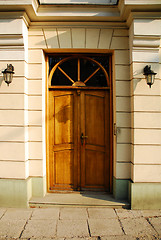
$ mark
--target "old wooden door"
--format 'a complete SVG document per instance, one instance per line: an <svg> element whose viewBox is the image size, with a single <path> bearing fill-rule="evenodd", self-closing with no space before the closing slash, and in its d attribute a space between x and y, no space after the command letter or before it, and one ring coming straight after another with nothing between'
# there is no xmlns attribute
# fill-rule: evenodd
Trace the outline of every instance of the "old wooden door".
<svg viewBox="0 0 161 240"><path fill-rule="evenodd" d="M110 135L111 103L109 70L111 65L110 56L103 53L103 54L90 55L76 54L57 55L49 57L49 107L48 118L49 120L47 136L49 136L48 167L48 187L49 191L58 190L82 190L109 191L110 187Z"/></svg>
<svg viewBox="0 0 161 240"><path fill-rule="evenodd" d="M49 165L50 183L50 190L96 190L109 191L109 181L110 177L109 164L110 163L109 148L110 144L109 140L110 136L109 129L109 91L105 90L79 89L81 90L75 89L71 90L57 90L50 91L50 148L50 161Z"/></svg>
<svg viewBox="0 0 161 240"><path fill-rule="evenodd" d="M109 190L109 164L110 160L109 149L109 115L109 92L105 91L82 91L80 101L81 109L80 114L81 144L80 156L81 160L81 189L105 190Z"/></svg>
<svg viewBox="0 0 161 240"><path fill-rule="evenodd" d="M49 190L63 190L76 189L77 187L77 153L78 146L77 139L77 96L75 91L49 91L49 104L50 102L49 110L50 108L49 117L49 129L48 127L49 135L49 177L50 183Z"/></svg>

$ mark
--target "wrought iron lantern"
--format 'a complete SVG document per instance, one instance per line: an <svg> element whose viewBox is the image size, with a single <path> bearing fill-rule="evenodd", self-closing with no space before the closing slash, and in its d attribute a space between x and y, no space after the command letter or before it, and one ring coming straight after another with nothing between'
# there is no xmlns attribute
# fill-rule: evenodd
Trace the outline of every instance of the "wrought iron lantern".
<svg viewBox="0 0 161 240"><path fill-rule="evenodd" d="M12 64L7 64L7 68L3 71L2 70L4 80L7 84L9 87L9 85L12 81L14 72L14 68Z"/></svg>
<svg viewBox="0 0 161 240"><path fill-rule="evenodd" d="M151 88L151 85L153 85L155 77L155 75L158 73L155 73L152 69L151 71L151 66L149 65L150 66L146 65L144 69L144 74L146 78L146 81L150 88Z"/></svg>

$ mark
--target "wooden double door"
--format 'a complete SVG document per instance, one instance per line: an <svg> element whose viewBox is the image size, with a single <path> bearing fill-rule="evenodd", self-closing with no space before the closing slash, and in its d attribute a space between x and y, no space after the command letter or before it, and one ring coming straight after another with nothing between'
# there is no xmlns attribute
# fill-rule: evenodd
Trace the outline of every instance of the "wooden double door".
<svg viewBox="0 0 161 240"><path fill-rule="evenodd" d="M105 191L109 191L110 185L110 106L110 97L109 90L97 90L76 88L78 89L58 90L49 90L49 129L48 127L49 135L49 191L56 190L82 190Z"/></svg>

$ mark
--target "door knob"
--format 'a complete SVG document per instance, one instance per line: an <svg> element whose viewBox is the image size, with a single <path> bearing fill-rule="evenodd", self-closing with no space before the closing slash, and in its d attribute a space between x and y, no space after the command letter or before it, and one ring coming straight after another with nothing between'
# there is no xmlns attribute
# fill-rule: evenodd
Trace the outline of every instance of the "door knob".
<svg viewBox="0 0 161 240"><path fill-rule="evenodd" d="M89 138L87 137L89 136L84 136L82 132L80 139L81 137L81 143L83 146L84 140L85 139Z"/></svg>

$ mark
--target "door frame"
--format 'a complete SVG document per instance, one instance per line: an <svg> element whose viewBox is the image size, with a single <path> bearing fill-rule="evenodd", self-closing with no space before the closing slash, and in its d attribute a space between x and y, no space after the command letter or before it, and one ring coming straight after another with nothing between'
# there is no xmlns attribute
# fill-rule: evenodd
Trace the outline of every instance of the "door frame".
<svg viewBox="0 0 161 240"><path fill-rule="evenodd" d="M45 55L46 69L46 167L47 187L47 192L54 192L49 189L50 184L49 173L49 161L50 157L49 150L49 109L49 92L48 75L48 71L49 67L48 62L48 56L53 54L62 54L66 53L71 54L82 54L80 53L87 54L92 54L90 53L97 54L104 54L109 55L110 59L110 67L109 65L110 73L110 87L111 85L110 92L110 142L112 143L110 146L110 193L112 193L113 189L113 176L115 173L115 169L116 149L116 135L115 131L116 119L116 110L115 112L116 106L116 100L115 85L114 56L114 50L100 49L51 49L48 49L44 50ZM64 89L65 91L65 86Z"/></svg>

